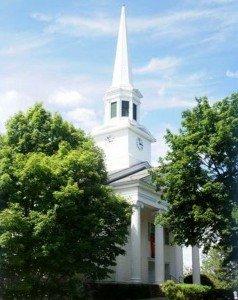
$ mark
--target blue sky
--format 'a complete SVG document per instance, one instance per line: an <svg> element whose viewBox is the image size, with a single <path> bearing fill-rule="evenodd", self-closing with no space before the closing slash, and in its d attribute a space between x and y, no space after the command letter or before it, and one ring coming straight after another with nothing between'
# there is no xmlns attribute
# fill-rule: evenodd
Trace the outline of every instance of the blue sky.
<svg viewBox="0 0 238 300"><path fill-rule="evenodd" d="M1 0L0 15L0 131L4 131L4 123L9 116L20 109L24 110L36 101L43 101L46 107L53 111L59 111L64 117L88 131L102 122L103 112L103 96L111 81L120 11L123 1L91 0L84 1L78 0ZM166 128L178 130L182 111L194 105L194 97L207 95L212 102L237 90L238 78L238 0L184 0L178 1L166 0L126 0L130 53L133 69L134 84L144 95L142 106L142 123L148 127L158 140L153 149L153 159L165 153L166 149L163 137Z"/></svg>

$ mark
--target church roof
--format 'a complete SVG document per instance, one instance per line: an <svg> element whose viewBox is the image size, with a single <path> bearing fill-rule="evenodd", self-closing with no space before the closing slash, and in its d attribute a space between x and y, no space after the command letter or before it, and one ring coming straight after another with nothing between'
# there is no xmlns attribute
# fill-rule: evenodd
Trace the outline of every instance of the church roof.
<svg viewBox="0 0 238 300"><path fill-rule="evenodd" d="M131 69L128 52L127 33L126 19L125 10L125 6L123 5L122 7L120 21L118 36L116 55L115 61L114 68L112 83L111 88L118 88L133 89L132 79L131 76Z"/></svg>
<svg viewBox="0 0 238 300"><path fill-rule="evenodd" d="M151 167L149 163L147 162L142 162L138 164L137 164L125 169L119 170L121 171L114 172L109 175L109 178L108 183L112 183L116 181L119 182L117 181L123 182L121 181L135 180L139 180L141 179L149 176L148 171Z"/></svg>

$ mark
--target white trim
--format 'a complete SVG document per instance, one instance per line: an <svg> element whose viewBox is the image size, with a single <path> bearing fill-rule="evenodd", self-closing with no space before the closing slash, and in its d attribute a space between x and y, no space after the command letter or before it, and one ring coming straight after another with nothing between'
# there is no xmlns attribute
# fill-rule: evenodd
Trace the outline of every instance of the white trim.
<svg viewBox="0 0 238 300"><path fill-rule="evenodd" d="M141 126L141 128L139 128L136 121L132 122L133 121L130 121L128 117L121 117L120 120L120 124L115 123L115 125L102 126L98 128L95 129L92 133L93 136L98 136L106 134L109 132L111 132L110 133L119 131L123 129L127 129L127 128L138 134L139 134L147 140L151 142L155 142L156 140L149 131L147 132L146 132L141 129L145 127Z"/></svg>

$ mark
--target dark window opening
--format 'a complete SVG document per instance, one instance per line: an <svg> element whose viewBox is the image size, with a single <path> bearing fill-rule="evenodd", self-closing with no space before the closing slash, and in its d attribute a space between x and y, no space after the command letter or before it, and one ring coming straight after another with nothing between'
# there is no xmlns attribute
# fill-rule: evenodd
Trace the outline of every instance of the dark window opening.
<svg viewBox="0 0 238 300"><path fill-rule="evenodd" d="M150 257L153 258L155 257L155 226L154 224L149 222L148 225L148 239L150 243Z"/></svg>
<svg viewBox="0 0 238 300"><path fill-rule="evenodd" d="M123 116L128 117L129 115L129 101L122 101L122 116L125 117Z"/></svg>
<svg viewBox="0 0 238 300"><path fill-rule="evenodd" d="M165 263L165 280L170 280L171 279L170 270L170 264L169 263Z"/></svg>
<svg viewBox="0 0 238 300"><path fill-rule="evenodd" d="M164 228L164 244L166 245L170 245L170 233L168 228Z"/></svg>
<svg viewBox="0 0 238 300"><path fill-rule="evenodd" d="M113 118L117 116L117 102L112 102L111 105L111 118Z"/></svg>
<svg viewBox="0 0 238 300"><path fill-rule="evenodd" d="M137 120L137 105L133 103L133 118L136 122Z"/></svg>

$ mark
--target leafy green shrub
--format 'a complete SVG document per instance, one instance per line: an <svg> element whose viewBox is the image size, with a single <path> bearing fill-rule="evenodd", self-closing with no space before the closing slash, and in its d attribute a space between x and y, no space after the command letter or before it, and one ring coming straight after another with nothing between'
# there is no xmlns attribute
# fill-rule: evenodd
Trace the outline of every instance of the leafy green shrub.
<svg viewBox="0 0 238 300"><path fill-rule="evenodd" d="M180 284L181 291L183 292L186 298L198 299L202 299L205 294L212 288L208 286L206 286L195 284Z"/></svg>
<svg viewBox="0 0 238 300"><path fill-rule="evenodd" d="M186 299L179 288L179 285L174 282L175 281L169 280L162 285L162 291L164 292L165 296L169 298L171 300L184 300Z"/></svg>
<svg viewBox="0 0 238 300"><path fill-rule="evenodd" d="M212 288L208 286L199 285L195 284L177 284L173 281L170 280L165 282L162 286L162 291L164 292L165 296L169 298L171 300L184 300L191 299L196 300L203 299L203 296Z"/></svg>

